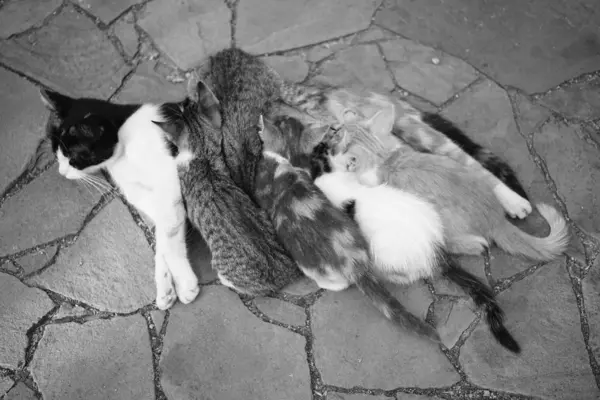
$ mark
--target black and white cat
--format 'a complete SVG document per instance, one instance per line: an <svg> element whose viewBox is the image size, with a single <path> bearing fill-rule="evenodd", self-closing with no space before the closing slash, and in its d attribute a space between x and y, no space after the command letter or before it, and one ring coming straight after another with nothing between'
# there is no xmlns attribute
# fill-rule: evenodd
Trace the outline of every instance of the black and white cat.
<svg viewBox="0 0 600 400"><path fill-rule="evenodd" d="M52 124L47 133L58 161L59 173L68 179L97 182L94 174L104 169L108 172L127 200L155 224L156 247L155 258L156 305L160 309L169 309L178 297L184 305L194 300L200 291L197 278L192 269L187 256L185 224L186 214L175 162L169 142L164 138L164 132L152 121L161 120L160 106L151 104L137 105L118 105L102 100L82 98L72 98L52 91L42 90L42 98L55 114L58 123Z"/></svg>

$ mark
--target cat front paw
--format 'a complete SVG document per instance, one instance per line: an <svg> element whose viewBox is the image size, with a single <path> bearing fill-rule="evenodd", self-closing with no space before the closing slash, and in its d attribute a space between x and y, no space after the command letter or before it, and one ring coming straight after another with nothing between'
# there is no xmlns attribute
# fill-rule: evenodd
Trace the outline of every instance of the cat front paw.
<svg viewBox="0 0 600 400"><path fill-rule="evenodd" d="M532 206L530 202L516 193L504 184L498 184L494 189L494 193L508 215L514 218L524 219L526 217L532 212Z"/></svg>
<svg viewBox="0 0 600 400"><path fill-rule="evenodd" d="M166 310L172 307L176 300L177 300L177 296L175 291L173 287L171 287L164 293L157 293L156 301L156 305L158 309L162 310Z"/></svg>
<svg viewBox="0 0 600 400"><path fill-rule="evenodd" d="M197 297L201 290L201 288L198 284L197 280L194 282L187 282L183 285L177 287L177 296L182 304L186 304L190 303Z"/></svg>

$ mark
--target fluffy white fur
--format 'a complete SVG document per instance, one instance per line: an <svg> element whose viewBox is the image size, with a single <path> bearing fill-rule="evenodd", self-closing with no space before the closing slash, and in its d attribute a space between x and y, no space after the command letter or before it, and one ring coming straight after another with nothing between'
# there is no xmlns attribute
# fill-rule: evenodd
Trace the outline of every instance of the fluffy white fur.
<svg viewBox="0 0 600 400"><path fill-rule="evenodd" d="M334 205L341 208L346 201L355 200L355 218L370 246L371 256L374 262L374 267L379 274L396 283L409 284L421 278L433 276L437 262L436 255L438 249L444 247L444 234L441 218L433 206L413 195L385 185L371 187L360 184L355 174L343 170L322 175L315 180L315 184L320 188Z"/></svg>
<svg viewBox="0 0 600 400"><path fill-rule="evenodd" d="M148 104L142 106L124 123L119 131L119 142L113 156L102 164L80 171L70 166L69 161L59 150L57 154L60 173L68 179L85 179L87 175L103 167L109 172L128 202L150 218L155 225L156 244L155 261L155 279L157 290L156 304L159 309L169 309L178 297L183 304L191 302L199 293L198 280L192 269L188 259L185 238L185 224L186 214L182 197L175 159L171 156L163 137L164 133L153 121L161 121L158 106Z"/></svg>

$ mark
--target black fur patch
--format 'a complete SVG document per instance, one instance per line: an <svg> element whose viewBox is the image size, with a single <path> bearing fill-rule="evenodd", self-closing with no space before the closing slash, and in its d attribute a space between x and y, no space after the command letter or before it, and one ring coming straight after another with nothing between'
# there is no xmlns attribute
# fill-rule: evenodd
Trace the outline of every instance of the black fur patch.
<svg viewBox="0 0 600 400"><path fill-rule="evenodd" d="M352 219L355 220L356 210L356 200L347 200L342 204L342 208L347 215Z"/></svg>
<svg viewBox="0 0 600 400"><path fill-rule="evenodd" d="M438 114L430 113L423 113L422 120L428 125L434 129L442 133L460 147L464 151L476 160L500 180L515 192L529 201L527 194L512 168L503 160L469 138L464 132L451 122Z"/></svg>
<svg viewBox="0 0 600 400"><path fill-rule="evenodd" d="M329 173L332 171L328 156L330 148L325 142L320 142L313 150L311 156L310 164L311 168L311 176L313 180L317 178L325 173Z"/></svg>

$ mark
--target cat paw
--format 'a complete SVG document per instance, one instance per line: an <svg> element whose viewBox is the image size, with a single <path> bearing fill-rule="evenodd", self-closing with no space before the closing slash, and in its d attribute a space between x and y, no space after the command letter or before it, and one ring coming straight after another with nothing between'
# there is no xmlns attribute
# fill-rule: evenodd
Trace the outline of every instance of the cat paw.
<svg viewBox="0 0 600 400"><path fill-rule="evenodd" d="M526 217L532 212L532 206L530 202L519 195L503 184L499 184L494 189L494 193L508 215L514 218L524 219Z"/></svg>
<svg viewBox="0 0 600 400"><path fill-rule="evenodd" d="M162 310L166 310L173 306L173 305L177 299L177 296L174 289L171 286L166 292L161 294L157 294L156 301L156 305L158 309Z"/></svg>
<svg viewBox="0 0 600 400"><path fill-rule="evenodd" d="M190 303L197 297L201 290L201 288L196 282L195 286L191 286L183 288L178 287L177 292L177 297L179 298L180 302L184 304L188 304Z"/></svg>

